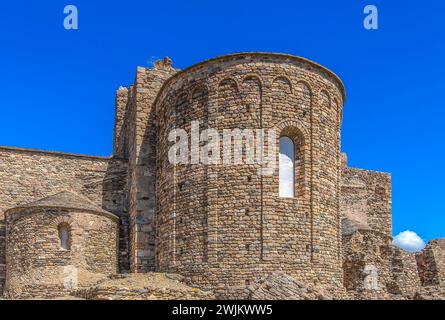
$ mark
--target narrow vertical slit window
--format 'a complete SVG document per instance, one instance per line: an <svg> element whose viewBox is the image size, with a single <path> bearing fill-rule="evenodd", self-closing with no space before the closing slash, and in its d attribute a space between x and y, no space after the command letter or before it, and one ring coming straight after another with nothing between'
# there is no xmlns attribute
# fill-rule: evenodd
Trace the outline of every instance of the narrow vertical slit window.
<svg viewBox="0 0 445 320"><path fill-rule="evenodd" d="M60 245L61 249L66 250L70 250L70 241L71 243L70 234L70 229L68 225L66 224L61 224L58 226L58 230Z"/></svg>
<svg viewBox="0 0 445 320"><path fill-rule="evenodd" d="M290 137L282 136L279 141L279 196L285 198L293 198L295 193L295 146L293 141Z"/></svg>

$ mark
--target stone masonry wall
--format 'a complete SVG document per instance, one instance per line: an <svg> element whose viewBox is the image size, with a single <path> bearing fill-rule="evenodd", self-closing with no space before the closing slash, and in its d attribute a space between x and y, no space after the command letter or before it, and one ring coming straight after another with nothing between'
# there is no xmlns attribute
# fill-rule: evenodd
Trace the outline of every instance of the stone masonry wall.
<svg viewBox="0 0 445 320"><path fill-rule="evenodd" d="M128 137L127 135L128 119L126 113L128 102L131 96L131 91L124 87L120 87L116 92L115 101L115 117L114 130L113 151L113 155L122 158L126 158L128 150L126 145Z"/></svg>
<svg viewBox="0 0 445 320"><path fill-rule="evenodd" d="M249 287L250 294L249 297L250 300L330 300L333 298L329 293L309 285L304 282L297 281L291 277L281 272L276 272L268 276L262 281Z"/></svg>
<svg viewBox="0 0 445 320"><path fill-rule="evenodd" d="M116 274L118 270L117 248L118 244L118 218L109 214L88 212L81 212L77 210L34 208L27 208L23 209L14 209L7 212L7 278L5 292L6 296L12 298L27 298L63 296L70 292L71 287L80 287L90 284L90 280L94 281L102 275ZM69 249L61 249L58 227L62 224L69 228Z"/></svg>
<svg viewBox="0 0 445 320"><path fill-rule="evenodd" d="M116 143L120 148L120 154L129 159L128 185L129 191L129 201L130 259L130 265L132 272L139 272L154 271L155 267L155 205L156 201L155 192L156 136L155 131L155 119L152 105L160 89L165 81L178 71L171 66L171 62L167 57L161 61L157 61L152 69L138 67L135 81L129 90L123 123L124 129L120 136L121 141ZM117 108L120 109L125 100L125 90L121 89L117 94Z"/></svg>
<svg viewBox="0 0 445 320"><path fill-rule="evenodd" d="M275 271L283 271L296 279L331 286L342 284L339 199L340 147L340 122L344 95L340 81L328 71L312 62L283 55L246 53L218 58L193 66L169 80L160 93L156 105L158 126L157 207L157 266L160 271L176 272L188 276L191 282L216 291L219 297L244 298L248 296L248 285ZM295 197L291 199L278 197L278 171L276 167L270 176L261 174L266 167L257 164L227 165L171 165L168 161L168 150L172 144L166 139L173 128L181 128L190 133L192 120L200 120L200 130L209 127L217 130L221 142L224 129L266 128L276 130L276 140L267 143L266 151L273 145L277 146L280 135L291 137L296 145ZM203 142L190 148L205 144L206 137L201 135ZM273 155L278 162L278 148ZM221 161L223 147L219 147Z"/></svg>
<svg viewBox="0 0 445 320"><path fill-rule="evenodd" d="M422 285L427 286L436 285L440 285L445 287L445 239L441 238L429 242L422 252L417 254L417 261Z"/></svg>
<svg viewBox="0 0 445 320"><path fill-rule="evenodd" d="M196 288L188 286L182 282L183 277L176 274L164 274L150 272L144 273L112 276L89 287L80 289L75 292L76 296L86 299L97 300L213 300L215 296L210 292L206 292Z"/></svg>
<svg viewBox="0 0 445 320"><path fill-rule="evenodd" d="M434 240L420 253L414 255L391 245L391 179L390 174L347 167L346 155L339 152L344 90L340 79L324 67L305 59L282 54L242 53L212 59L192 66L181 72L173 67L169 57L156 62L152 68L137 67L135 81L131 86L117 90L112 158L78 155L17 148L0 147L0 296L5 283L6 247L5 210L67 189L87 197L99 206L119 217L119 236L114 245L101 243L101 231L94 232L95 240L84 245L93 253L68 257L82 264L104 248L112 256L119 247L117 265L120 273L149 273L145 275L120 275L110 280L114 287L108 287L106 276L88 270L82 274L86 282L97 284L82 291L87 298L134 298L141 299L179 297L202 298L208 297L227 298L320 298L387 299L443 297L445 281L445 239ZM279 138L285 136L293 140L295 147L295 198L278 197L279 175L278 166L269 171L267 163L224 164L224 129L275 129L275 140L265 141L265 154L272 150L277 166ZM36 259L37 263L52 268L52 262L40 260L38 256L28 256L27 242L35 242L36 246L49 248L56 237L45 220L56 215L69 215L82 225L86 213L48 210L30 216L22 227L13 228L11 241L17 245L7 248L23 254L13 265L20 269L23 261ZM186 141L191 154L186 158L193 163L174 165L169 162L170 141L168 136L173 129L196 130L199 139ZM24 280L12 270L13 281L17 286L12 295L28 297L42 294L29 278ZM150 271L174 273L193 287L152 286L150 281L162 277ZM27 237L37 232L34 227L45 231L49 238L36 241ZM218 164L202 165L198 163L202 158L219 159ZM198 150L217 139L220 148ZM247 154L243 146L236 146L242 150L242 160L246 160ZM116 230L103 235L109 242ZM24 275L39 278L39 274L26 271ZM59 282L55 284L60 294L63 290ZM199 125L192 128L191 121L199 121ZM217 133L203 131L209 128L216 129Z"/></svg>
<svg viewBox="0 0 445 320"><path fill-rule="evenodd" d="M359 229L366 229L380 232L388 236L392 236L392 218L391 209L392 205L391 194L391 174L380 172L347 167L346 156L344 153L343 156L341 178L341 187L340 208L342 217L343 229L343 233L349 233Z"/></svg>
<svg viewBox="0 0 445 320"><path fill-rule="evenodd" d="M125 189L127 166L126 161L115 159L48 152L15 148L0 147L0 293L3 287L5 272L5 234L4 211L12 207L39 199L66 189L82 194L106 210L124 218L127 214ZM125 266L127 252L124 245L121 254L121 263ZM124 223L121 227L124 237L126 225ZM127 244L127 239L122 241Z"/></svg>
<svg viewBox="0 0 445 320"><path fill-rule="evenodd" d="M343 235L343 258L344 286L353 299L387 299L397 297L401 298L412 299L420 285L420 280L418 272L415 254L407 252L391 244L391 237L376 231L370 230L358 230L351 234Z"/></svg>

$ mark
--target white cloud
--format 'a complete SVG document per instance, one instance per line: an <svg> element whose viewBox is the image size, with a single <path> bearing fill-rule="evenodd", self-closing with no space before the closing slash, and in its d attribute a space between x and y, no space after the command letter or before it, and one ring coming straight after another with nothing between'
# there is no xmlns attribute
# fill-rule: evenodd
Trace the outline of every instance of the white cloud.
<svg viewBox="0 0 445 320"><path fill-rule="evenodd" d="M407 251L412 252L417 252L422 250L425 246L426 245L424 241L415 232L408 230L404 231L399 233L399 234L395 236L393 240L393 244Z"/></svg>

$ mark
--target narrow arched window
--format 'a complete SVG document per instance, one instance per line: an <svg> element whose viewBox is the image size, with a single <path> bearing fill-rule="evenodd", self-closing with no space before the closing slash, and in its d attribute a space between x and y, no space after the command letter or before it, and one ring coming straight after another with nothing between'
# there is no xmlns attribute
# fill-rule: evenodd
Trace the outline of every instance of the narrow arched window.
<svg viewBox="0 0 445 320"><path fill-rule="evenodd" d="M58 230L60 245L61 249L66 250L70 250L70 241L71 243L70 234L70 229L68 224L63 223L58 226Z"/></svg>
<svg viewBox="0 0 445 320"><path fill-rule="evenodd" d="M282 136L279 141L279 197L290 198L294 197L295 181L295 146L293 141L290 137Z"/></svg>

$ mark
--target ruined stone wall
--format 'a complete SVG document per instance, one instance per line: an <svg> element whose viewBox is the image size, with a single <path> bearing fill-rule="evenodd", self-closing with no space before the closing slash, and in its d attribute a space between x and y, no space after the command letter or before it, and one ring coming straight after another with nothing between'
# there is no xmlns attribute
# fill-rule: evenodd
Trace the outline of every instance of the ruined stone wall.
<svg viewBox="0 0 445 320"><path fill-rule="evenodd" d="M120 135L122 142L120 143L121 154L129 159L128 185L129 191L129 210L130 250L131 254L130 261L130 267L133 272L140 272L153 271L155 267L155 187L156 141L155 126L152 105L162 85L169 77L178 71L171 66L171 61L166 57L163 61L157 61L152 69L138 67L135 81L129 90L123 123L124 129ZM125 102L125 90L120 90L117 97L117 108Z"/></svg>
<svg viewBox="0 0 445 320"><path fill-rule="evenodd" d="M415 254L407 252L391 244L391 238L384 234L371 230L360 230L350 234L343 236L343 260L344 286L351 296L356 299L387 299L396 297L403 298L412 299L420 285L420 281Z"/></svg>
<svg viewBox="0 0 445 320"><path fill-rule="evenodd" d="M65 154L15 148L0 147L0 293L3 286L5 274L5 235L4 212L8 209L24 203L30 202L66 189L82 194L106 210L124 218L127 214L125 189L127 172L127 165L126 161L115 159ZM128 253L123 245L120 257L124 269ZM121 227L121 236L125 237L127 227L124 223ZM122 243L128 243L127 239L123 239Z"/></svg>
<svg viewBox="0 0 445 320"><path fill-rule="evenodd" d="M338 292L336 297L331 296L329 293L307 284L306 282L297 281L293 278L281 272L276 272L266 277L260 282L249 287L250 294L249 296L249 300L330 300L334 298L339 298L340 292ZM341 291L339 287L337 291Z"/></svg>
<svg viewBox="0 0 445 320"><path fill-rule="evenodd" d="M118 217L104 213L82 212L75 210L46 208L26 208L9 210L6 217L7 229L7 243L6 254L7 276L5 290L5 296L12 298L25 298L62 296L70 292L73 288L85 286L101 277L118 272L118 246ZM58 227L62 224L69 228L69 249L63 249L60 242Z"/></svg>
<svg viewBox="0 0 445 320"><path fill-rule="evenodd" d="M120 87L116 92L115 101L114 140L113 141L113 155L122 158L126 158L128 152L126 143L128 138L127 134L128 120L126 113L128 102L131 97L131 91L124 87Z"/></svg>
<svg viewBox="0 0 445 320"><path fill-rule="evenodd" d="M283 271L298 280L310 281L330 286L338 286L342 283L339 203L340 137L341 108L344 99L341 82L328 71L312 62L284 55L255 54L238 54L215 59L194 66L172 78L164 87L157 100L158 144L157 186L157 268L162 271L169 270L186 275L195 283L215 290L220 297L243 298L249 294L246 286L277 270ZM271 128L277 131L276 140L267 144L267 149L273 145L277 147L274 156L278 162L278 140L281 135L289 136L296 145L295 197L291 199L278 197L278 168L269 175L259 174L267 167L257 164L231 165L171 165L168 161L168 134L174 128L181 128L190 133L191 120L200 120L200 128L214 127L221 134L224 129L243 128Z"/></svg>
<svg viewBox="0 0 445 320"><path fill-rule="evenodd" d="M354 299L398 299L403 298L412 299L419 288L421 284L416 256L392 245L391 182L391 177L387 173L351 168L347 166L347 157L343 153L342 160L340 209L342 217L344 285ZM432 270L428 266L425 270Z"/></svg>
<svg viewBox="0 0 445 320"><path fill-rule="evenodd" d="M392 218L391 209L392 205L391 194L391 179L390 174L381 172L353 168L347 167L346 159L346 155L343 155L343 162L341 176L341 186L340 209L342 217L342 225L343 233L350 233L358 229L368 229L383 233L388 236L392 236Z"/></svg>
<svg viewBox="0 0 445 320"><path fill-rule="evenodd" d="M440 285L445 286L445 239L441 238L429 242L422 252L417 254L417 260L421 281L424 286Z"/></svg>
<svg viewBox="0 0 445 320"><path fill-rule="evenodd" d="M182 282L183 277L176 274L165 274L149 272L150 273L143 273L111 276L110 278L100 282L87 288L82 288L76 291L75 295L84 299L99 300L214 300L214 295L209 291L203 291L198 288L188 286Z"/></svg>

